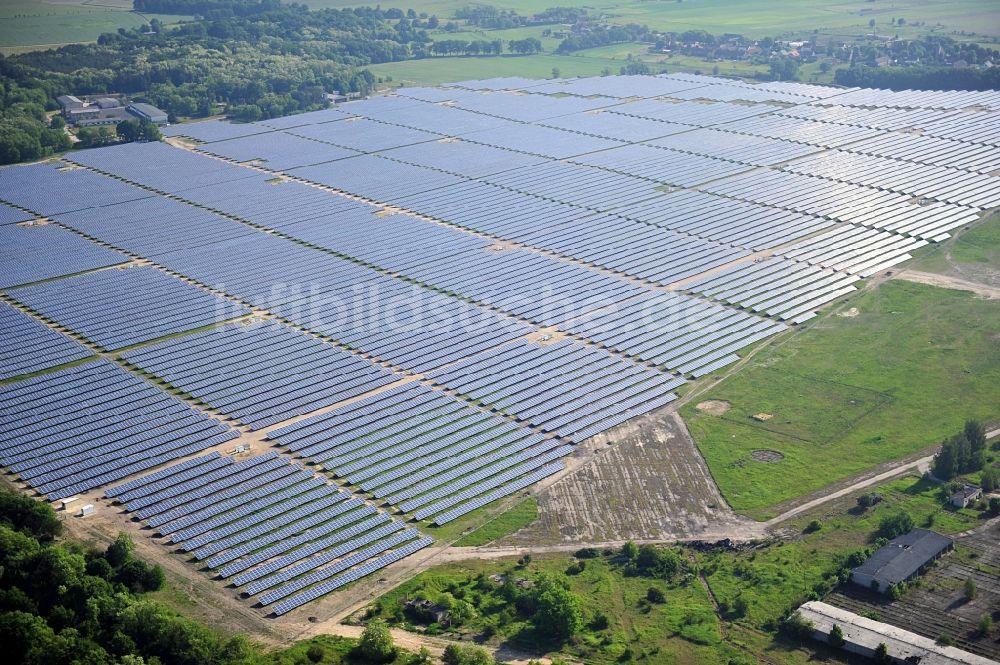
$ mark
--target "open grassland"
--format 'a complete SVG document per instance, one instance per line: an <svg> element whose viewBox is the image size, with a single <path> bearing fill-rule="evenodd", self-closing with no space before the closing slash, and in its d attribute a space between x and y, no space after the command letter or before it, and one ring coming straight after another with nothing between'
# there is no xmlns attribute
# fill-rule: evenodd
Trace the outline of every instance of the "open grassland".
<svg viewBox="0 0 1000 665"><path fill-rule="evenodd" d="M1000 286L1000 213L996 213L982 223L968 230L956 234L946 242L927 246L921 252L907 267L917 270L954 276L994 286Z"/></svg>
<svg viewBox="0 0 1000 665"><path fill-rule="evenodd" d="M0 5L0 52L7 54L72 43L96 41L101 33L114 32L121 28L135 28L145 24L154 17L166 23L176 22L183 17L142 14L132 11L132 0L4 0Z"/></svg>
<svg viewBox="0 0 1000 665"><path fill-rule="evenodd" d="M733 508L759 519L773 516L770 507L883 463L932 446L961 427L966 418L988 421L1000 415L1000 304L963 292L892 280L874 290L855 296L847 305L857 309L856 316L829 315L804 333L796 334L763 352L742 370L683 407L682 413L725 498ZM719 416L700 411L695 404L709 400L727 401L731 408ZM778 451L784 458L776 462L754 460L753 452ZM762 422L751 417L760 413L772 416Z"/></svg>
<svg viewBox="0 0 1000 665"><path fill-rule="evenodd" d="M900 30L900 37L910 37L933 30L941 33L964 32L990 36L1000 35L1000 17L992 0L901 0L868 2L853 0L832 3L824 0L796 0L792 2L728 0L612 0L606 3L556 2L549 0L492 0L488 2L470 2L466 0L424 0L411 6L417 11L436 15L440 18L453 17L456 10L469 5L488 4L527 16L553 6L578 6L615 23L640 23L665 32L701 29L713 33L733 32L752 37L776 36L802 31L852 36L870 32L869 21L873 18L888 31L891 18L903 17L911 27ZM305 0L307 5L314 8L363 6L367 3L356 0ZM912 26L919 22L927 25Z"/></svg>
<svg viewBox="0 0 1000 665"><path fill-rule="evenodd" d="M465 536L455 543L456 546L477 546L484 545L516 532L536 521L539 515L537 501L534 497L529 497L515 505L507 511L489 521Z"/></svg>

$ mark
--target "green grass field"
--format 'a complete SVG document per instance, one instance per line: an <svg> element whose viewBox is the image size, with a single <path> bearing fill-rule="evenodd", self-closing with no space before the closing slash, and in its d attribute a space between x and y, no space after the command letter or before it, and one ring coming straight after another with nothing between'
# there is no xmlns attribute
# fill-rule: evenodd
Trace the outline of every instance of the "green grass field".
<svg viewBox="0 0 1000 665"><path fill-rule="evenodd" d="M908 266L916 270L939 273L951 273L956 269L960 272L967 272L971 269L973 273L986 269L1000 272L1000 213L995 215L967 231L955 232L953 238L943 243L926 246Z"/></svg>
<svg viewBox="0 0 1000 665"><path fill-rule="evenodd" d="M725 498L738 511L760 518L770 517L776 504L802 495L880 464L932 446L974 417L986 421L1000 417L1000 303L981 299L972 294L895 280L853 298L848 305L858 309L857 317L828 316L806 331L794 335L759 354L751 364L685 406L681 411ZM709 399L727 401L732 407L722 416L708 415L695 405ZM754 450L775 450L785 457L780 463L759 462L750 457ZM750 417L761 412L773 415L762 423Z"/></svg>
<svg viewBox="0 0 1000 665"><path fill-rule="evenodd" d="M487 4L529 15L553 6L583 6L613 22L646 24L655 29L679 31L701 29L714 33L736 32L751 37L777 36L792 33L806 34L816 29L822 33L852 36L869 32L869 21L873 18L888 29L891 18L904 17L910 25L921 21L927 25L907 27L899 32L902 38L933 30L944 33L965 31L990 36L1000 36L1000 14L991 0L901 0L869 2L855 0L828 2L824 0L795 0L791 2L728 0L616 0L597 6L587 3L565 2L555 3L551 0L492 0L488 2L470 2L466 0L423 0L413 5L414 10L445 18L453 16L456 10L471 4ZM304 0L311 7L351 7L369 4L355 0Z"/></svg>
<svg viewBox="0 0 1000 665"><path fill-rule="evenodd" d="M531 497L520 502L507 511L481 526L454 543L455 546L478 546L487 544L517 531L538 519L538 508L536 499Z"/></svg>
<svg viewBox="0 0 1000 665"><path fill-rule="evenodd" d="M132 0L4 0L0 5L0 52L6 54L46 47L51 47L71 43L95 41L101 33L114 32L119 28L135 28L143 25L155 17L166 23L173 23L184 17L154 15L140 15L132 10Z"/></svg>

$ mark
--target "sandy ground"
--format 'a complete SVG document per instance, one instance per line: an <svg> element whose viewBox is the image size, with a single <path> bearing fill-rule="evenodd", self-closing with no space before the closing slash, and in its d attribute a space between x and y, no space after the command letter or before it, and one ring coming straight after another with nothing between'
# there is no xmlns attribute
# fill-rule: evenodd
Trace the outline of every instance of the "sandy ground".
<svg viewBox="0 0 1000 665"><path fill-rule="evenodd" d="M952 276L911 270L908 270L899 274L898 279L951 289L969 291L988 299L1000 299L1000 287L992 286Z"/></svg>

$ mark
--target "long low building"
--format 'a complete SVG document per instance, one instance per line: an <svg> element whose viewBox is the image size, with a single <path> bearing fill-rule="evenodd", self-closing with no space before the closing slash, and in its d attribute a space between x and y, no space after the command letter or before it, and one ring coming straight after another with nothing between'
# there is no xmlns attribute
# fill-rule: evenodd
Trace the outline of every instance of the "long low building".
<svg viewBox="0 0 1000 665"><path fill-rule="evenodd" d="M801 606L798 611L802 618L812 623L814 628L814 639L825 642L835 624L841 628L845 642L842 649L869 658L873 657L879 644L885 644L887 653L894 662L905 663L919 663L923 665L996 665L995 661L951 646L941 645L930 639L890 624L873 620L820 601L810 601Z"/></svg>
<svg viewBox="0 0 1000 665"><path fill-rule="evenodd" d="M852 581L858 585L884 593L891 587L914 578L938 558L952 549L954 543L950 538L925 529L913 529L908 533L895 538L875 552L869 559L852 571Z"/></svg>

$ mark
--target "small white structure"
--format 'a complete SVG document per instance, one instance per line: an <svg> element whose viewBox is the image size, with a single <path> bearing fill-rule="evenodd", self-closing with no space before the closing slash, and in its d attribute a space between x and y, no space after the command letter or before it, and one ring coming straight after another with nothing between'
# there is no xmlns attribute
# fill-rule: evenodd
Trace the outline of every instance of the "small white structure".
<svg viewBox="0 0 1000 665"><path fill-rule="evenodd" d="M982 489L976 486L970 485L965 485L950 497L950 504L958 508L965 508L972 503L982 498L983 494Z"/></svg>
<svg viewBox="0 0 1000 665"><path fill-rule="evenodd" d="M80 497L78 496L74 496L66 498L60 500L62 510L68 510L69 504L78 501Z"/></svg>
<svg viewBox="0 0 1000 665"><path fill-rule="evenodd" d="M85 517L94 514L95 510L93 504L85 504L81 509L79 515L81 517Z"/></svg>

